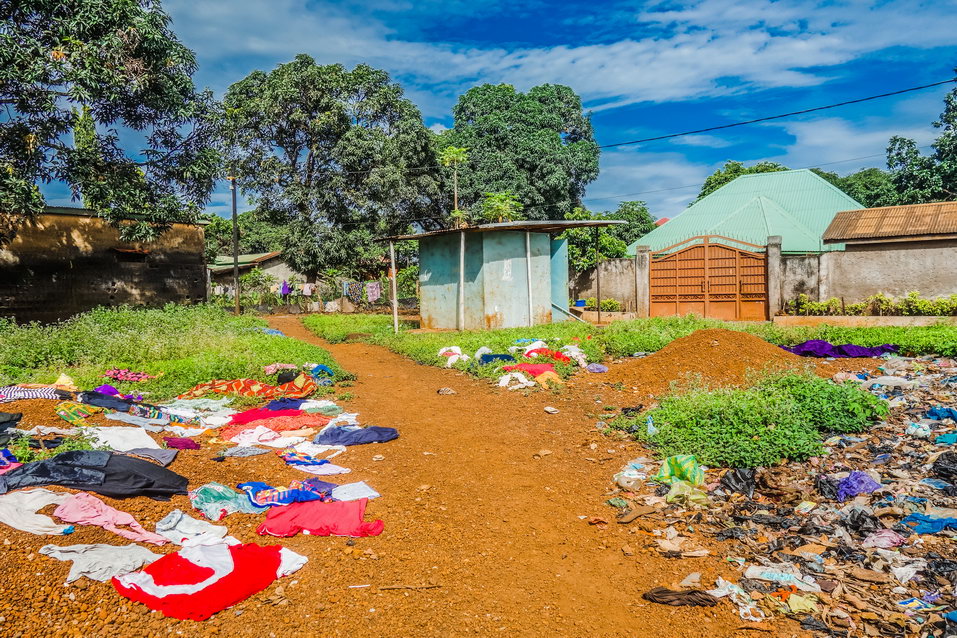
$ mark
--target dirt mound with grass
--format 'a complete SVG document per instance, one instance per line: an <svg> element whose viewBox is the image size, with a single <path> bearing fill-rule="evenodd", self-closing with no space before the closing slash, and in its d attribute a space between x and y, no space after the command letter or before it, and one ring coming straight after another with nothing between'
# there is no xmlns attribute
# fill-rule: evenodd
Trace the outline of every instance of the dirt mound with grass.
<svg viewBox="0 0 957 638"><path fill-rule="evenodd" d="M588 375L588 382L617 386L626 391L636 391L643 395L657 396L666 392L674 385L697 383L710 387L747 385L751 379L766 371L793 370L797 371L810 370L822 376L829 377L841 370L871 370L880 363L869 359L847 359L829 362L797 356L748 333L722 329L699 330L687 336L673 341L656 353L640 359L626 359L612 364L607 375Z"/></svg>

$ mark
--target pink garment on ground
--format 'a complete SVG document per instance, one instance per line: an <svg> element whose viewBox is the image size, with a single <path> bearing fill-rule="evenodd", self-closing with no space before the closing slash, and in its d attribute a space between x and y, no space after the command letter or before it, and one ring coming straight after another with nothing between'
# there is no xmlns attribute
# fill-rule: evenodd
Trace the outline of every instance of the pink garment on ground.
<svg viewBox="0 0 957 638"><path fill-rule="evenodd" d="M16 462L12 462L8 465L0 468L0 475L4 474L23 465L22 463Z"/></svg>
<svg viewBox="0 0 957 638"><path fill-rule="evenodd" d="M296 409L278 410L270 410L266 408L256 408L232 415L228 425L243 425L254 421L285 416L298 416L305 413L301 410Z"/></svg>
<svg viewBox="0 0 957 638"><path fill-rule="evenodd" d="M504 365L503 370L508 371L513 371L518 370L529 374L534 377L536 377L546 372L550 372L555 373L554 365L549 363L547 364L536 364L520 363L515 365L505 366Z"/></svg>
<svg viewBox="0 0 957 638"><path fill-rule="evenodd" d="M548 357L561 362L568 363L572 361L568 356L560 352L546 348L536 348L525 353L526 357L534 358L539 357Z"/></svg>
<svg viewBox="0 0 957 638"><path fill-rule="evenodd" d="M98 498L87 493L82 492L74 495L54 510L53 515L62 520L71 523L98 526L115 533L126 539L158 545L167 544L169 540L159 535L144 529L129 513L118 510L106 504Z"/></svg>
<svg viewBox="0 0 957 638"><path fill-rule="evenodd" d="M258 534L285 537L294 536L300 532L311 535L324 536L350 536L354 537L377 536L383 531L384 525L382 519L364 523L363 518L368 499L364 498L353 501L325 502L316 501L300 502L270 509L265 520L257 529Z"/></svg>

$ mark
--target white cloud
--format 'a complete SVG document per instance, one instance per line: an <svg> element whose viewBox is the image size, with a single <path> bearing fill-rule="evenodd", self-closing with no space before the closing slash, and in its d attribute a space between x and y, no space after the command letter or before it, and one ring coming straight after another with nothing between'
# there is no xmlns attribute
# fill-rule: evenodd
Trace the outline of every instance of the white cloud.
<svg viewBox="0 0 957 638"><path fill-rule="evenodd" d="M700 147L717 148L724 148L736 144L732 141L718 136L701 134L697 135L689 135L671 139L671 144Z"/></svg>
<svg viewBox="0 0 957 638"><path fill-rule="evenodd" d="M438 134L448 130L449 127L441 123L437 122L432 124L432 125L428 127L431 131Z"/></svg>
<svg viewBox="0 0 957 638"><path fill-rule="evenodd" d="M953 18L957 0L869 2L854 0L821 7L816 0L786 0L772 1L702 0L687 8L669 11L639 11L632 22L618 25L623 38L611 43L509 49L405 39L372 15L357 14L340 5L299 0L208 0L200 3L184 0L168 0L166 5L183 40L199 52L202 64L213 62L234 66L237 59L252 56L274 63L287 60L300 51L312 54L322 63L340 62L350 65L363 61L389 70L405 82L413 82L431 94L430 103L420 104L426 115L439 115L463 88L479 82L510 82L521 88L550 81L572 85L595 111L644 101L657 102L727 94L758 88L809 86L827 81L825 70L871 52L894 46L929 47L953 45ZM202 77L220 90L249 70L228 79L204 71ZM489 10L505 11L501 4Z"/></svg>

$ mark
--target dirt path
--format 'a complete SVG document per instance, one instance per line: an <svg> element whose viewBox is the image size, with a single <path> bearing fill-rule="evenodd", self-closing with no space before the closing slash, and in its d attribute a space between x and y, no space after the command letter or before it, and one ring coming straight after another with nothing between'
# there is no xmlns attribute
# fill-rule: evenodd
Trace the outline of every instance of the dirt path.
<svg viewBox="0 0 957 638"><path fill-rule="evenodd" d="M386 530L381 538L361 542L381 555L355 584L441 584L440 588L405 593L377 592L372 588L348 591L338 603L323 634L402 635L460 635L469 634L597 636L732 636L742 624L728 605L712 609L665 607L644 602L639 594L655 586L677 583L692 571L701 571L707 584L719 573L732 573L717 559L667 560L646 549L651 537L632 526L590 527L581 517L612 514L603 504L611 473L640 450L633 444L615 444L597 434L587 413L599 411L574 389L557 394L539 392L525 398L456 372L418 365L381 347L364 344L327 345L307 331L295 317L276 317L269 322L287 335L327 347L342 365L358 376L349 405L360 412L362 422L398 427L402 437L387 445L362 451L365 455L382 454L386 460L367 464L350 463L385 496L375 502L372 514L385 520ZM560 408L560 415L547 415L543 409L547 404ZM447 397L435 392L446 385L458 393ZM533 455L544 448L552 453L537 460ZM626 557L621 548L628 545L636 555Z"/></svg>

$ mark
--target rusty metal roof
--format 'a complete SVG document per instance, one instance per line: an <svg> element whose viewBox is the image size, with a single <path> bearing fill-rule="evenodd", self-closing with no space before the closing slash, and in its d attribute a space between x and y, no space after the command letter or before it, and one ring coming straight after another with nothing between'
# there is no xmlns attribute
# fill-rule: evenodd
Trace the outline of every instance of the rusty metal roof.
<svg viewBox="0 0 957 638"><path fill-rule="evenodd" d="M417 240L430 237L456 233L492 232L497 231L520 231L546 233L556 233L575 228L596 227L628 224L626 220L602 219L595 219L591 220L527 220L508 222L491 223L457 229L447 229L431 231L408 235L399 235L379 238L378 241Z"/></svg>
<svg viewBox="0 0 957 638"><path fill-rule="evenodd" d="M822 236L824 243L872 243L911 240L932 240L957 236L957 202L941 202L935 203L894 206L838 212Z"/></svg>

